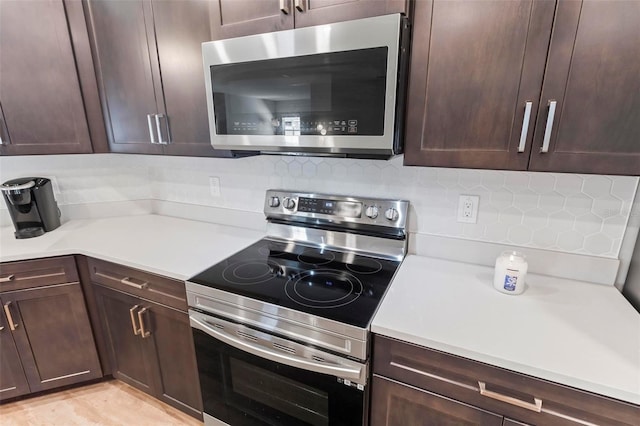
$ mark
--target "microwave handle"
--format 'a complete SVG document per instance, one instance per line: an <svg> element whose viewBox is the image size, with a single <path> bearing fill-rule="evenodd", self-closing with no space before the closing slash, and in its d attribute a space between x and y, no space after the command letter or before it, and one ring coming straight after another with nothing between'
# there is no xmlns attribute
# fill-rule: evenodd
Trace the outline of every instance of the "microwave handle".
<svg viewBox="0 0 640 426"><path fill-rule="evenodd" d="M289 354L281 353L242 340L225 332L207 325L206 323L190 315L190 321L191 327L198 329L226 344L240 350L271 361L310 371L334 376L349 379L357 380L361 378L362 368L349 366L329 365L319 362L314 362L307 359L294 356Z"/></svg>

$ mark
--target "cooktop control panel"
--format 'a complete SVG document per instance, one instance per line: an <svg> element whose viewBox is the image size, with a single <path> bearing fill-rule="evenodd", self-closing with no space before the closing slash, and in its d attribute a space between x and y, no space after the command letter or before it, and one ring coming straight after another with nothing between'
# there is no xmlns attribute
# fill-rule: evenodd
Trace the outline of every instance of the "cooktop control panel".
<svg viewBox="0 0 640 426"><path fill-rule="evenodd" d="M304 193L281 190L268 190L266 196L264 210L266 217L271 217L293 219L297 217L302 218L322 219L334 222L347 222L399 228L405 228L409 201L334 195Z"/></svg>

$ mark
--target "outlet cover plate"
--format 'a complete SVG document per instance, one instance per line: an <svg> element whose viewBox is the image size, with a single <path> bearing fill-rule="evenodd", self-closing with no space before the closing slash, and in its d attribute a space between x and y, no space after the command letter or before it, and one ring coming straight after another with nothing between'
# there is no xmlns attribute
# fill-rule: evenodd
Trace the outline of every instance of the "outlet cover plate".
<svg viewBox="0 0 640 426"><path fill-rule="evenodd" d="M212 197L219 197L221 196L220 187L220 178L218 177L213 176L209 177L209 182L210 192Z"/></svg>
<svg viewBox="0 0 640 426"><path fill-rule="evenodd" d="M479 196L473 195L460 195L459 200L457 216L457 222L466 223L477 223L477 219L479 202Z"/></svg>

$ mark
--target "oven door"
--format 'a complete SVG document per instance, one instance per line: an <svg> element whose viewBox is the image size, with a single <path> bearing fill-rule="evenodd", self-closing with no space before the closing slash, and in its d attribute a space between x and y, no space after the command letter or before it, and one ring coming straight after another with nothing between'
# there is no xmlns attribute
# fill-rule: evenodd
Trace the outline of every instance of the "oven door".
<svg viewBox="0 0 640 426"><path fill-rule="evenodd" d="M366 364L362 364L231 322L190 309L189 314L193 332L206 425L228 424L233 425L277 425L288 426L301 425L348 426L365 424L368 405L366 382L368 372Z"/></svg>

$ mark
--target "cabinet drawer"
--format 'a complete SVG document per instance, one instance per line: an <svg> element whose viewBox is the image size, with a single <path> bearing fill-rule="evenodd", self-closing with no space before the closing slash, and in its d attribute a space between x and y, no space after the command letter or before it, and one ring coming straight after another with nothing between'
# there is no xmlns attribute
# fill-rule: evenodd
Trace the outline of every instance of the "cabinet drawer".
<svg viewBox="0 0 640 426"><path fill-rule="evenodd" d="M373 369L374 373L464 402L521 421L534 424L557 425L567 424L630 425L637 425L640 417L640 407L631 404L528 376L461 357L376 335L374 341Z"/></svg>
<svg viewBox="0 0 640 426"><path fill-rule="evenodd" d="M168 278L120 265L104 261L89 258L88 263L92 282L169 306L183 311L187 310L186 294L184 282Z"/></svg>
<svg viewBox="0 0 640 426"><path fill-rule="evenodd" d="M71 256L59 257L24 261L10 262L0 264L0 292L12 291L57 284L75 282L79 281L74 258Z"/></svg>

